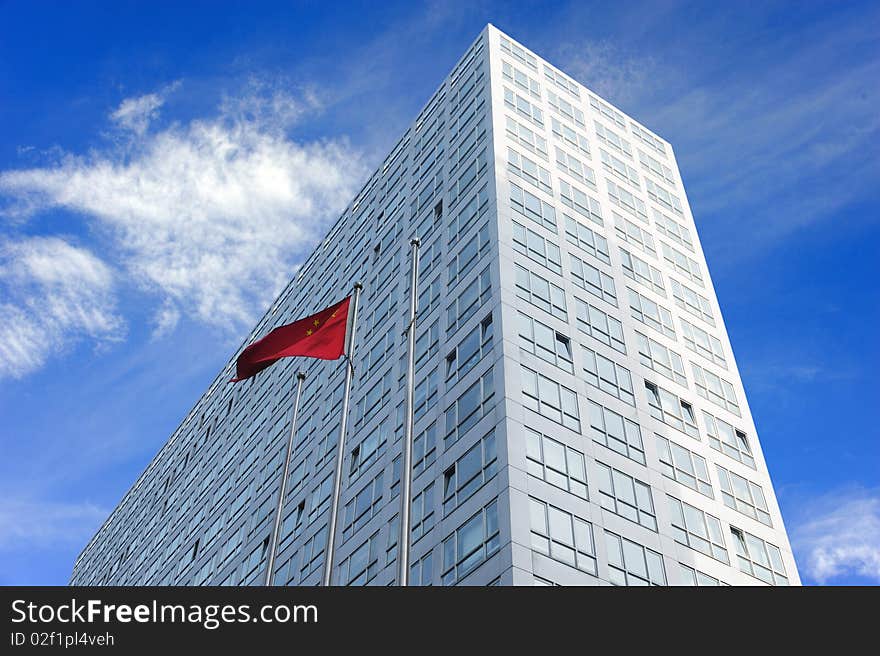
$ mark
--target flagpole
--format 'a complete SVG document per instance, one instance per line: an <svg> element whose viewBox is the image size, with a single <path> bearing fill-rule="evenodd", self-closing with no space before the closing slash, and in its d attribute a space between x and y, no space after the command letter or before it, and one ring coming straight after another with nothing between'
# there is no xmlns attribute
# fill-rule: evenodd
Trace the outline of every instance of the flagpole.
<svg viewBox="0 0 880 656"><path fill-rule="evenodd" d="M349 402L353 373L353 361L359 296L363 286L358 281L354 286L351 314L350 334L348 336L348 348L346 348L347 363L339 435L337 445L334 487L331 503L322 584L325 588L331 584L338 510L341 487L346 430L349 411Z"/></svg>
<svg viewBox="0 0 880 656"><path fill-rule="evenodd" d="M297 383L292 421L287 447L277 505L274 524L271 539L266 573L265 586L271 586L274 573L274 565L280 530L288 476L296 429L300 401L303 383L306 377L306 373L301 371L296 374Z"/></svg>
<svg viewBox="0 0 880 656"><path fill-rule="evenodd" d="M414 409L414 373L416 316L418 292L418 273L420 240L414 237L411 241L411 273L409 322L407 328L407 377L405 415L405 429L401 475L401 498L398 573L398 586L409 586L409 554L411 527L411 509L412 465Z"/></svg>

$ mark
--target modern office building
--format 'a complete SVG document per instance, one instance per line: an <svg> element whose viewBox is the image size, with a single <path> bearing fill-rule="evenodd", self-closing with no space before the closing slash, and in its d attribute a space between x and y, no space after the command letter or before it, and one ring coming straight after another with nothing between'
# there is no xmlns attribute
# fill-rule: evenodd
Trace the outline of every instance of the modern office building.
<svg viewBox="0 0 880 656"><path fill-rule="evenodd" d="M785 585L800 581L672 148L666 141L490 25L486 27L244 343L348 296L355 280L363 283L333 578L335 584L394 585L396 572L409 284L410 238L421 238L417 335L411 571L415 585ZM230 385L236 353L76 560L72 584L261 585L290 422L296 371L307 371L274 579L277 585L313 585L321 582L345 364L301 358L283 360L247 382Z"/></svg>

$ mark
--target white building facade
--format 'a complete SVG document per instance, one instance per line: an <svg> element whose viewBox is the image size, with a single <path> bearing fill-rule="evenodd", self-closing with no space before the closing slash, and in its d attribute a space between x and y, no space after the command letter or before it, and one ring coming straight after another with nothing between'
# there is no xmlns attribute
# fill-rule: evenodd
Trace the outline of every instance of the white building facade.
<svg viewBox="0 0 880 656"><path fill-rule="evenodd" d="M339 585L394 585L396 570L409 282L409 241L421 238L416 364L411 585L784 585L801 583L672 149L668 143L489 24L243 344L348 295L355 280L362 283L354 382L345 453L333 582ZM290 421L295 372L307 371L273 581L278 585L318 585L323 567L344 373L344 362L285 359L244 384L229 385L237 352L83 551L73 568L72 585L261 585Z"/></svg>

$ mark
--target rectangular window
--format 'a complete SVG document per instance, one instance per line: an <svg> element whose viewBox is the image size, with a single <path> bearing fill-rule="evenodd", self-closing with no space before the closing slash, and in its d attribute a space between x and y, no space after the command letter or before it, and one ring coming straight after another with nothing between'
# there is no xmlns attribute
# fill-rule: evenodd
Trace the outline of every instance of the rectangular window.
<svg viewBox="0 0 880 656"><path fill-rule="evenodd" d="M621 322L592 305L575 298L575 306L578 329L584 333L626 355L626 350Z"/></svg>
<svg viewBox="0 0 880 656"><path fill-rule="evenodd" d="M697 394L710 402L735 414L740 417L740 410L737 401L735 391L732 384L726 380L721 378L716 374L692 362L692 371L694 375Z"/></svg>
<svg viewBox="0 0 880 656"><path fill-rule="evenodd" d="M672 339L677 339L670 310L635 291L627 288L631 312L631 316L637 320Z"/></svg>
<svg viewBox="0 0 880 656"><path fill-rule="evenodd" d="M710 498L714 498L706 460L701 456L659 435L655 434L660 462L662 471L664 475Z"/></svg>
<svg viewBox="0 0 880 656"><path fill-rule="evenodd" d="M739 570L771 585L788 586L788 580L779 548L731 525L730 529L736 552Z"/></svg>
<svg viewBox="0 0 880 656"><path fill-rule="evenodd" d="M679 354L636 330L636 336L639 347L640 362L660 374L686 388L688 387L682 358Z"/></svg>
<svg viewBox="0 0 880 656"><path fill-rule="evenodd" d="M671 392L651 382L646 380L645 385L647 398L650 408L651 416L699 440L699 431L697 427L692 405Z"/></svg>
<svg viewBox="0 0 880 656"><path fill-rule="evenodd" d="M677 196L672 194L667 190L656 184L651 179L646 179L646 187L649 198L678 214L683 214L683 209L680 201Z"/></svg>
<svg viewBox="0 0 880 656"><path fill-rule="evenodd" d="M651 208L658 232L671 239L682 246L693 253L694 247L690 232L687 228L679 224L674 220L668 217L655 208Z"/></svg>
<svg viewBox="0 0 880 656"><path fill-rule="evenodd" d="M607 240L599 234L565 213L564 218L565 226L566 240L577 247L606 264L610 265L609 249Z"/></svg>
<svg viewBox="0 0 880 656"><path fill-rule="evenodd" d="M455 379L459 379L476 366L484 356L492 350L493 331L492 317L490 313L481 323L477 325L460 341L458 345L446 358L446 378L447 382Z"/></svg>
<svg viewBox="0 0 880 656"><path fill-rule="evenodd" d="M505 87L504 88L504 105L516 111L519 115L531 121L541 128L544 126L544 121L543 112L539 105L532 103L526 98Z"/></svg>
<svg viewBox="0 0 880 656"><path fill-rule="evenodd" d="M570 265L573 282L593 295L607 302L616 307L618 302L613 278L592 265L571 254L570 256Z"/></svg>
<svg viewBox="0 0 880 656"><path fill-rule="evenodd" d="M555 210L553 206L515 184L511 181L510 186L510 201L513 209L526 218L548 229L555 233L557 231Z"/></svg>
<svg viewBox="0 0 880 656"><path fill-rule="evenodd" d="M556 150L556 163L558 168L580 182L585 184L595 191L597 189L595 175L592 169L588 166L584 164L578 159L557 147Z"/></svg>
<svg viewBox="0 0 880 656"><path fill-rule="evenodd" d="M378 564L379 544L379 533L377 532L355 550L340 564L339 573L340 581L344 581L347 586L364 586L375 577L379 570Z"/></svg>
<svg viewBox="0 0 880 656"><path fill-rule="evenodd" d="M584 458L584 454L576 449L567 446L528 427L524 427L526 439L526 451L528 472L532 475L583 499L588 499L587 483Z"/></svg>
<svg viewBox="0 0 880 656"><path fill-rule="evenodd" d="M703 329L682 318L680 320L682 330L683 338L688 349L704 358L721 366L726 369L727 365L722 344L718 339Z"/></svg>
<svg viewBox="0 0 880 656"><path fill-rule="evenodd" d="M415 385L413 398L414 400L414 420L417 421L423 416L428 409L434 406L437 400L438 386L438 370L435 366L419 383Z"/></svg>
<svg viewBox="0 0 880 656"><path fill-rule="evenodd" d="M547 94L550 106L560 114L583 129L585 126L585 117L583 112L565 99L560 97L552 90L548 89Z"/></svg>
<svg viewBox="0 0 880 656"><path fill-rule="evenodd" d="M772 526L769 510L761 487L737 474L720 466L716 465L720 483L722 498L725 505L768 526Z"/></svg>
<svg viewBox="0 0 880 656"><path fill-rule="evenodd" d="M715 517L674 497L667 495L674 539L678 542L728 565L729 559L724 541L722 527L720 521Z"/></svg>
<svg viewBox="0 0 880 656"><path fill-rule="evenodd" d="M686 565L679 563L679 585L686 586L703 587L707 587L725 585L715 578Z"/></svg>
<svg viewBox="0 0 880 656"><path fill-rule="evenodd" d="M621 258L621 262L624 274L632 280L643 285L665 297L666 293L661 272L657 268L623 248L619 246L619 251Z"/></svg>
<svg viewBox="0 0 880 656"><path fill-rule="evenodd" d="M609 198L613 204L628 212L639 220L648 223L647 209L644 201L632 194L631 192L610 180L606 180Z"/></svg>
<svg viewBox="0 0 880 656"><path fill-rule="evenodd" d="M436 425L433 421L427 428L414 438L413 445L413 475L417 476L427 469L436 460Z"/></svg>
<svg viewBox="0 0 880 656"><path fill-rule="evenodd" d="M488 302L491 296L491 288L490 269L487 265L480 275L464 288L452 304L447 309L447 335L458 329L462 324L475 315L482 305Z"/></svg>
<svg viewBox="0 0 880 656"><path fill-rule="evenodd" d="M597 563L593 536L592 525L584 520L535 498L529 497L530 507L531 543L533 550L565 564L597 576Z"/></svg>
<svg viewBox="0 0 880 656"><path fill-rule="evenodd" d="M381 472L365 486L345 505L342 525L343 529L342 534L343 541L349 539L354 533L362 528L377 514L381 507L383 490L383 472Z"/></svg>
<svg viewBox="0 0 880 656"><path fill-rule="evenodd" d="M423 330L416 340L415 345L415 367L417 371L421 366L434 358L438 352L439 348L439 321L435 320L433 323Z"/></svg>
<svg viewBox="0 0 880 656"><path fill-rule="evenodd" d="M580 97L579 88L575 82L569 79L561 73L552 69L548 66L544 64L544 71L546 79L554 83L559 88L569 93L578 98Z"/></svg>
<svg viewBox="0 0 880 656"><path fill-rule="evenodd" d="M535 320L525 313L519 312L519 342L521 349L538 357L556 366L569 373L574 373L571 344L569 338L550 327Z"/></svg>
<svg viewBox="0 0 880 656"><path fill-rule="evenodd" d="M661 554L613 533L605 531L606 540L609 562L610 580L614 585L637 586L666 586L665 570Z"/></svg>
<svg viewBox="0 0 880 656"><path fill-rule="evenodd" d="M448 275L448 284L449 290L462 277L471 271L480 261L484 261L490 247L489 230L488 224L484 224L476 234L462 246L458 252L450 259L447 269Z"/></svg>
<svg viewBox="0 0 880 656"><path fill-rule="evenodd" d="M590 422L590 434L593 440L614 451L643 465L645 464L645 454L640 429L638 424L603 406L591 400L587 400Z"/></svg>
<svg viewBox="0 0 880 656"><path fill-rule="evenodd" d="M451 216L448 226L448 243L453 244L460 238L467 234L470 228L475 225L482 217L488 205L488 186L484 184L477 192L472 194L469 201L465 204L461 204L457 212Z"/></svg>
<svg viewBox="0 0 880 656"><path fill-rule="evenodd" d="M626 123L622 114L614 109L606 103L600 100L594 96L590 95L590 104L592 108L605 118L611 121L621 128L626 129Z"/></svg>
<svg viewBox="0 0 880 656"><path fill-rule="evenodd" d="M517 296L544 311L567 322L567 310L565 300L565 293L563 289L523 267L516 264L516 288Z"/></svg>
<svg viewBox="0 0 880 656"><path fill-rule="evenodd" d="M501 50L509 54L522 63L526 65L534 71L537 72L537 60L534 55L533 55L517 44L512 42L504 37L500 37L500 44Z"/></svg>
<svg viewBox="0 0 880 656"><path fill-rule="evenodd" d="M545 239L537 233L514 221L513 222L513 243L515 251L540 264L558 275L562 275L561 256L559 247L550 241Z"/></svg>
<svg viewBox="0 0 880 656"><path fill-rule="evenodd" d="M493 429L450 466L444 473L443 512L447 515L478 491L483 485L493 477L497 471L497 455L494 431Z"/></svg>
<svg viewBox="0 0 880 656"><path fill-rule="evenodd" d="M651 489L649 485L597 461L598 485L600 494L599 503L605 509L653 531L657 532L657 522L651 494Z"/></svg>
<svg viewBox="0 0 880 656"><path fill-rule="evenodd" d="M600 148L600 157L604 170L613 175L619 179L635 186L640 189L639 175L636 169L617 157Z"/></svg>
<svg viewBox="0 0 880 656"><path fill-rule="evenodd" d="M655 244L653 236L646 230L613 211L613 217L616 230L619 237L625 241L635 246L651 257L657 257Z"/></svg>
<svg viewBox="0 0 880 656"><path fill-rule="evenodd" d="M444 440L447 448L459 439L481 419L493 410L495 401L495 391L493 375L493 370L490 368L476 381L469 388L465 390L453 404L449 406L445 413L446 431Z"/></svg>
<svg viewBox="0 0 880 656"><path fill-rule="evenodd" d="M548 418L576 432L580 433L580 424L577 395L574 391L545 376L522 366L523 406Z"/></svg>
<svg viewBox="0 0 880 656"><path fill-rule="evenodd" d="M664 259L678 272L697 284L703 288L704 283L699 264L694 260L672 247L661 241L660 244Z"/></svg>
<svg viewBox="0 0 880 656"><path fill-rule="evenodd" d="M662 163L655 158L640 150L638 150L639 159L643 169L650 172L666 182L675 186L676 181L671 168Z"/></svg>
<svg viewBox="0 0 880 656"><path fill-rule="evenodd" d="M635 401L631 375L629 370L601 354L582 345L584 353L584 373L587 383L634 407Z"/></svg>
<svg viewBox="0 0 880 656"><path fill-rule="evenodd" d="M417 541L431 530L434 525L434 483L430 483L417 495L412 499L411 514L411 534L413 542Z"/></svg>
<svg viewBox="0 0 880 656"><path fill-rule="evenodd" d="M715 323L714 318L709 300L705 297L699 294L670 277L673 296L676 305L692 315L707 322L709 324L714 327Z"/></svg>
<svg viewBox="0 0 880 656"><path fill-rule="evenodd" d="M563 204L572 209L586 218L602 226L604 225L599 202L584 192L571 185L564 180L560 180L560 196Z"/></svg>
<svg viewBox="0 0 880 656"><path fill-rule="evenodd" d="M515 141L519 145L540 156L546 160L549 155L548 145L546 139L509 116L506 116L506 128L508 137Z"/></svg>
<svg viewBox="0 0 880 656"><path fill-rule="evenodd" d="M631 121L630 126L633 134L656 152L666 158L666 151L663 141L635 123Z"/></svg>
<svg viewBox="0 0 880 656"><path fill-rule="evenodd" d="M502 60L502 75L504 79L518 87L522 90L534 96L539 99L541 98L541 87L539 82L527 74L508 62Z"/></svg>
<svg viewBox="0 0 880 656"><path fill-rule="evenodd" d="M545 192L552 194L553 190L549 171L530 159L521 155L511 148L508 148L508 171L517 175L537 188Z"/></svg>
<svg viewBox="0 0 880 656"><path fill-rule="evenodd" d="M723 420L703 411L702 415L710 446L714 449L746 465L755 470L755 462L745 433Z"/></svg>
<svg viewBox="0 0 880 656"><path fill-rule="evenodd" d="M374 463L382 453L391 434L392 429L390 420L386 418L375 428L369 431L360 443L351 451L349 475L351 479L358 477L363 471Z"/></svg>
<svg viewBox="0 0 880 656"><path fill-rule="evenodd" d="M498 551L500 544L497 505L497 499L493 501L465 522L443 541L443 567L442 580L444 586L453 585L469 574Z"/></svg>
<svg viewBox="0 0 880 656"><path fill-rule="evenodd" d="M597 121L593 121L598 139L603 143L629 158L632 159L632 149L628 141L619 136L616 132L605 127Z"/></svg>
<svg viewBox="0 0 880 656"><path fill-rule="evenodd" d="M433 582L433 551L429 551L426 555L412 564L410 571L410 585L417 586L431 586Z"/></svg>
<svg viewBox="0 0 880 656"><path fill-rule="evenodd" d="M568 145L577 149L582 153L586 155L588 159L592 156L588 140L586 136L570 127L561 123L557 118L551 116L551 126L554 136L568 144Z"/></svg>

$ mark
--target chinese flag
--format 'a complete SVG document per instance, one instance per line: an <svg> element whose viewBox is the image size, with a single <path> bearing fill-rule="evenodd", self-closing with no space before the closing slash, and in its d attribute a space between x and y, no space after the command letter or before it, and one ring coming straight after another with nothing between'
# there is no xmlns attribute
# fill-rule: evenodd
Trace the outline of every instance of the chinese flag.
<svg viewBox="0 0 880 656"><path fill-rule="evenodd" d="M284 357L303 356L331 360L339 359L344 353L351 296L313 315L274 329L264 337L246 347L236 361L236 377L229 382L237 382L251 377Z"/></svg>

